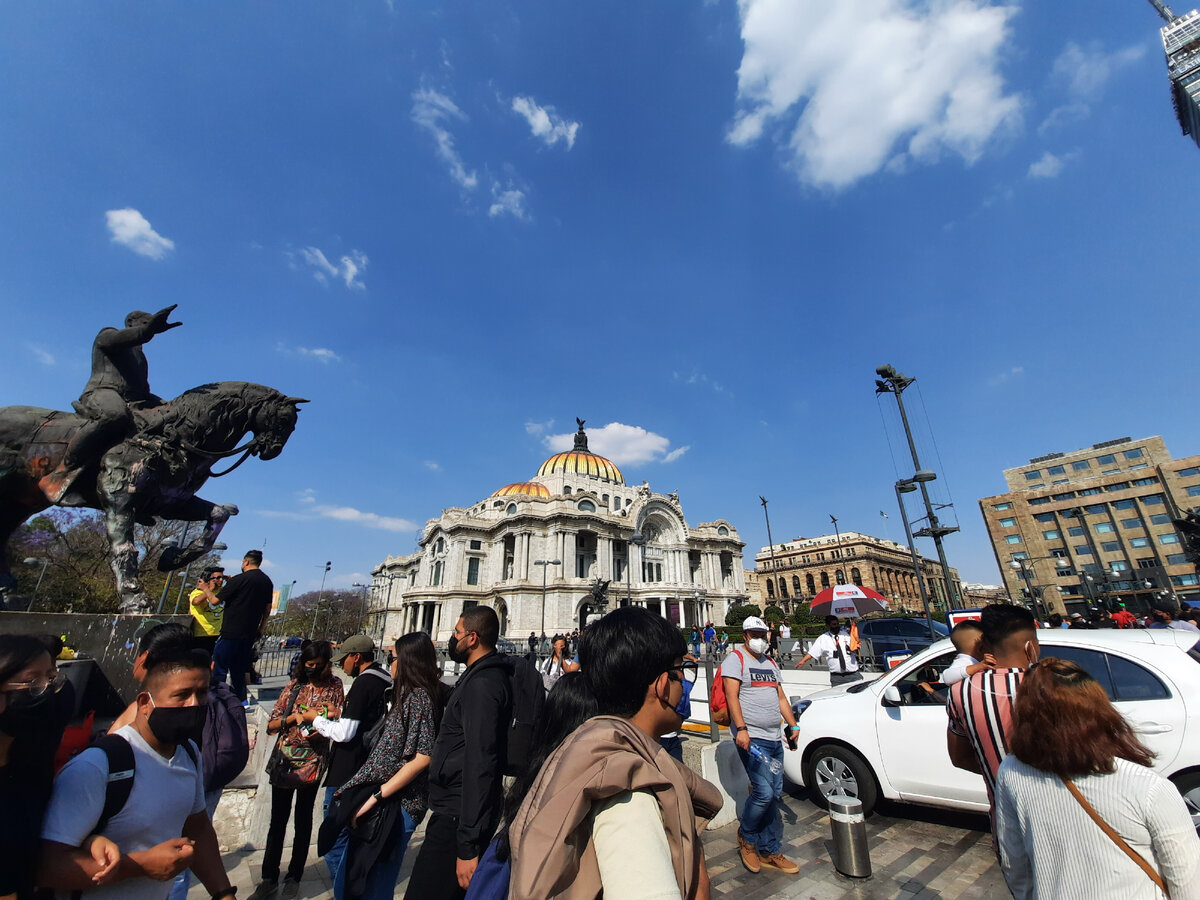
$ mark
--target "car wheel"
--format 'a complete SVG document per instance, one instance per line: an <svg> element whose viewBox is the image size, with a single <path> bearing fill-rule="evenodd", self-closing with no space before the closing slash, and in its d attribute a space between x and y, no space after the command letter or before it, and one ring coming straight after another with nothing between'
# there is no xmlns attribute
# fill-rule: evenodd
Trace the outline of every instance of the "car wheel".
<svg viewBox="0 0 1200 900"><path fill-rule="evenodd" d="M1190 772L1174 776L1171 780L1183 797L1194 826L1200 834L1200 772Z"/></svg>
<svg viewBox="0 0 1200 900"><path fill-rule="evenodd" d="M852 750L836 744L823 744L814 749L805 768L805 784L809 790L811 799L819 806L827 809L830 796L847 796L859 799L862 804L864 815L870 815L877 801L878 791L874 776L868 764Z"/></svg>

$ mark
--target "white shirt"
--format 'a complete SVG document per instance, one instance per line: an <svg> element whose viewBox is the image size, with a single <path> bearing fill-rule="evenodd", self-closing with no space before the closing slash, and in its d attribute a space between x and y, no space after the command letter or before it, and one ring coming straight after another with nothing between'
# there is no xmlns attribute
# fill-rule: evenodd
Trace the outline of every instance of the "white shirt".
<svg viewBox="0 0 1200 900"><path fill-rule="evenodd" d="M859 668L856 656L851 653L849 646L849 633L843 629L836 637L827 630L815 639L807 654L811 657L818 660L828 656L828 669L831 674L840 674L856 672ZM844 670L838 659L837 648L840 644L845 662Z"/></svg>
<svg viewBox="0 0 1200 900"><path fill-rule="evenodd" d="M1015 900L1072 900L1076 898L1118 898L1122 900L1158 900L1163 896L1147 875L1098 827L1057 776L1030 767L1010 754L1000 766L996 791L996 833L1005 878ZM1158 871L1169 889L1171 900L1197 900L1200 896L1200 842L1181 795L1171 783L1151 769L1117 758L1114 773L1075 778L1076 786L1098 813L1127 843Z"/></svg>
<svg viewBox="0 0 1200 900"><path fill-rule="evenodd" d="M114 732L129 741L134 753L135 774L129 798L122 810L108 822L103 834L118 845L123 853L146 850L164 841L181 836L185 821L191 814L205 811L203 779L185 750L179 746L171 760L167 760L151 748L132 725L127 725ZM91 747L70 760L57 776L42 830L42 838L78 848L92 832L102 813L109 770L106 756L102 750ZM133 878L86 891L87 900L162 900L168 896L173 883L143 878ZM70 896L70 892L60 892L60 896Z"/></svg>
<svg viewBox="0 0 1200 900"><path fill-rule="evenodd" d="M966 677L966 671L967 667L978 662L975 658L968 654L962 653L958 653L951 665L942 673L941 682L946 685L950 686L957 683Z"/></svg>
<svg viewBox="0 0 1200 900"><path fill-rule="evenodd" d="M786 625L781 625L779 630L780 638L786 640L791 638L791 631L790 627Z"/></svg>

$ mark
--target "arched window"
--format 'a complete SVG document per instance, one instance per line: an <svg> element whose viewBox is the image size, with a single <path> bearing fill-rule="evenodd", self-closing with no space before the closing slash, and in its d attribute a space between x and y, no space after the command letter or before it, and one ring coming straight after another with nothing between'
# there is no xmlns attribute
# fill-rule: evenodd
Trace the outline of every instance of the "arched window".
<svg viewBox="0 0 1200 900"><path fill-rule="evenodd" d="M816 591L814 579L813 575L811 573L805 575L807 590L810 595L815 595Z"/></svg>
<svg viewBox="0 0 1200 900"><path fill-rule="evenodd" d="M766 582L767 591L769 600L775 598L774 584L772 579L768 579Z"/></svg>
<svg viewBox="0 0 1200 900"><path fill-rule="evenodd" d="M591 500L585 499L579 502L577 507L580 511L587 512L596 512L596 505Z"/></svg>
<svg viewBox="0 0 1200 900"><path fill-rule="evenodd" d="M516 514L518 510L516 503L510 503L506 509L506 515L511 516Z"/></svg>
<svg viewBox="0 0 1200 900"><path fill-rule="evenodd" d="M801 596L802 592L801 583L798 575L792 575L792 583L793 595L797 597Z"/></svg>
<svg viewBox="0 0 1200 900"><path fill-rule="evenodd" d="M724 525L718 527L717 533L722 536L727 536L729 533L729 529Z"/></svg>
<svg viewBox="0 0 1200 900"><path fill-rule="evenodd" d="M622 506L622 498L618 496L614 496L613 501L613 510L620 510Z"/></svg>
<svg viewBox="0 0 1200 900"><path fill-rule="evenodd" d="M602 494L602 505L608 505L610 498L608 494Z"/></svg>
<svg viewBox="0 0 1200 900"><path fill-rule="evenodd" d="M851 571L852 579L853 584L858 585L862 585L862 579L860 571L857 567L852 567Z"/></svg>
<svg viewBox="0 0 1200 900"><path fill-rule="evenodd" d="M788 598L787 583L786 576L780 576L779 582L780 598Z"/></svg>
<svg viewBox="0 0 1200 900"><path fill-rule="evenodd" d="M435 554L439 555L443 553L445 547L444 540L439 537L436 544L435 550Z"/></svg>
<svg viewBox="0 0 1200 900"><path fill-rule="evenodd" d="M570 495L572 492L572 488L568 485L564 485L563 490L563 495Z"/></svg>
<svg viewBox="0 0 1200 900"><path fill-rule="evenodd" d="M440 586L441 582L443 565L441 561L436 562L432 571L432 578L431 582L432 586Z"/></svg>
<svg viewBox="0 0 1200 900"><path fill-rule="evenodd" d="M836 572L836 584L845 584L845 578L843 570L838 569Z"/></svg>
<svg viewBox="0 0 1200 900"><path fill-rule="evenodd" d="M828 572L821 571L820 580L822 589L828 588L830 586Z"/></svg>

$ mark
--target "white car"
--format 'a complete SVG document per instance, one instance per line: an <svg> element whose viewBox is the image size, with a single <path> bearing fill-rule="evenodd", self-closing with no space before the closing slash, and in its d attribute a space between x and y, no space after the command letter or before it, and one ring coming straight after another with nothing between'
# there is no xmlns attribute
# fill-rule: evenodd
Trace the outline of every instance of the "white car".
<svg viewBox="0 0 1200 900"><path fill-rule="evenodd" d="M831 688L792 703L800 729L797 751L784 751L785 777L799 785L807 785L813 801L824 807L831 795L858 797L869 815L879 798L983 812L989 809L983 777L952 766L946 748L945 689L938 678L956 655L952 643L943 639L877 679ZM1042 657L1073 659L1097 679L1146 745L1156 753L1155 769L1172 780L1182 793L1200 829L1200 651L1194 650L1195 633L1171 629L1143 630L1039 630Z"/></svg>

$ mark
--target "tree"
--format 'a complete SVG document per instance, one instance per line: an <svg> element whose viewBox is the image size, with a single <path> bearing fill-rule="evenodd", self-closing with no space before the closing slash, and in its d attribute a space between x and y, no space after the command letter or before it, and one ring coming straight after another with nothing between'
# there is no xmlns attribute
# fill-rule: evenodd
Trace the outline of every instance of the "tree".
<svg viewBox="0 0 1200 900"><path fill-rule="evenodd" d="M816 616L811 613L811 607L807 604L798 604L791 617L792 622L796 627L801 627L809 625L823 625L823 618Z"/></svg>
<svg viewBox="0 0 1200 900"><path fill-rule="evenodd" d="M29 520L13 534L8 549L17 586L14 595L33 601L35 611L91 613L109 613L118 611L119 603L114 576L108 560L108 544L102 513L62 508L51 508ZM153 525L135 527L135 541L140 552L139 575L143 588L151 598L161 596L168 577L157 569L158 560L167 547L181 540L186 523L158 519ZM205 566L218 564L217 554L211 553L191 564L188 585L194 588L195 578ZM163 612L172 611L177 595L171 591ZM179 586L181 572L173 576L173 586ZM29 564L23 562L27 559L37 560Z"/></svg>
<svg viewBox="0 0 1200 900"><path fill-rule="evenodd" d="M750 604L744 604L732 606L727 613L725 619L726 626L740 628L744 620L751 616L760 616L762 612L756 605Z"/></svg>
<svg viewBox="0 0 1200 900"><path fill-rule="evenodd" d="M366 604L363 591L356 589L327 589L323 592L311 591L290 598L283 614L276 614L268 624L268 631L281 637L296 636L307 638L311 632L314 638L339 642L350 635L364 631Z"/></svg>
<svg viewBox="0 0 1200 900"><path fill-rule="evenodd" d="M761 615L768 624L778 624L783 621L785 617L783 612L777 605L769 604Z"/></svg>

